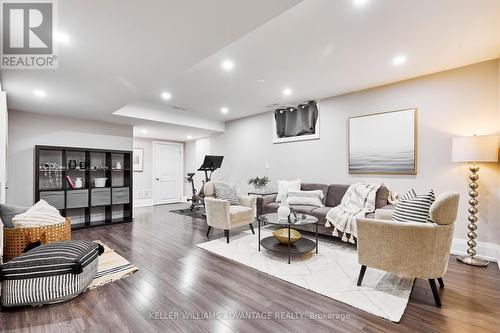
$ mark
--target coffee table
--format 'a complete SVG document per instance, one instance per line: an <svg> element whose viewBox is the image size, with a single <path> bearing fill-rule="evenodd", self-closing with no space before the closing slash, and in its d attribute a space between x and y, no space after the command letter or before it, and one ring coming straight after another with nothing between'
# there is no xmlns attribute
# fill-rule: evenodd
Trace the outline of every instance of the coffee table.
<svg viewBox="0 0 500 333"><path fill-rule="evenodd" d="M290 264L290 260L291 254L297 254L309 252L315 249L318 254L318 219L313 216L299 213L299 219L295 222L290 220L290 218L286 219L280 219L277 213L262 214L258 218L258 250L260 251L261 246L268 250L281 253L288 253L288 264ZM288 246L281 243L273 236L267 237L261 240L261 223L266 223L284 226L288 229ZM290 229L294 226L305 225L308 224L315 224L316 228L315 237L315 241L302 237L291 245L290 242Z"/></svg>

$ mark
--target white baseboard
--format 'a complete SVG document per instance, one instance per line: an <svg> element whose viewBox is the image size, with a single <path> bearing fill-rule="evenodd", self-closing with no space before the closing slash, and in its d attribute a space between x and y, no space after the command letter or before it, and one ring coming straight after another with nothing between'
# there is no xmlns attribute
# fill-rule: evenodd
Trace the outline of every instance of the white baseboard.
<svg viewBox="0 0 500 333"><path fill-rule="evenodd" d="M490 261L496 262L500 269L500 245L484 242L478 242L476 249L477 253L476 257L482 259ZM467 255L467 250L468 248L466 239L454 238L452 242L451 253L455 255Z"/></svg>
<svg viewBox="0 0 500 333"><path fill-rule="evenodd" d="M148 207L153 206L153 199L151 198L146 198L144 199L138 199L134 200L133 206L136 207Z"/></svg>

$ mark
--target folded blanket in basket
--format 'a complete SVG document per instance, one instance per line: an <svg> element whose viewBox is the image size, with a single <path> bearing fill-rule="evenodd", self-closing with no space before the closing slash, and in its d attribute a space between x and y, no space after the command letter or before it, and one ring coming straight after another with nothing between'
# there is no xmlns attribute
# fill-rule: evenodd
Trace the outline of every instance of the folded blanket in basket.
<svg viewBox="0 0 500 333"><path fill-rule="evenodd" d="M16 216L12 218L12 222L15 227L33 227L49 225L57 224L65 222L65 218L61 216L58 210L54 207L49 204L44 200L40 200L34 205L25 212Z"/></svg>

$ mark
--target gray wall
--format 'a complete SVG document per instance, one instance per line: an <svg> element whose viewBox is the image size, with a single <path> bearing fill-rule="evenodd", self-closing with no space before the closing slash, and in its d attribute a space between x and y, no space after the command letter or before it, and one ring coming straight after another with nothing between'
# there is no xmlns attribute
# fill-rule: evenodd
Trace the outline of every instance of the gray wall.
<svg viewBox="0 0 500 333"><path fill-rule="evenodd" d="M9 141L7 163L7 174L8 180L7 203L26 206L33 204L34 189L33 185L34 145L48 145L82 147L124 150L132 150L133 134L132 127L101 122L33 113L9 110L8 129L9 133L8 137Z"/></svg>
<svg viewBox="0 0 500 333"><path fill-rule="evenodd" d="M184 163L185 173L192 172L196 173L195 178L194 176L196 190L199 192L202 184L202 180L206 178L204 173L196 170L203 164L204 156L211 153L210 144L213 138L203 138L197 140L189 141L185 143L184 156ZM192 195L192 189L191 184L186 183L184 189L184 195L190 199Z"/></svg>
<svg viewBox="0 0 500 333"><path fill-rule="evenodd" d="M134 138L133 143L134 148L142 148L144 153L143 160L143 172L133 172L134 186L134 206L151 206L153 203L152 197L153 185L153 140L144 138Z"/></svg>
<svg viewBox="0 0 500 333"><path fill-rule="evenodd" d="M0 204L5 203L6 197L5 199L6 167L7 150L8 136L8 119L6 99L6 93L2 91L0 87Z"/></svg>
<svg viewBox="0 0 500 333"><path fill-rule="evenodd" d="M454 136L499 133L499 72L498 59L363 91L330 98L320 101L321 123L321 140L272 144L272 113L266 113L229 122L225 133L210 137L208 152L224 154L225 158L222 169L214 174L214 178L222 179L235 184L243 192L247 190L246 180L250 177L268 175L272 180L301 178L305 182L341 183L350 184L356 182L383 182L396 192L402 193L412 188L422 193L432 188L438 193L449 190L458 191L461 195L460 213L455 234L464 250L467 231L467 183L468 165L451 162L451 143ZM347 118L351 116L414 107L419 108L419 129L418 174L414 176L365 176L349 175L347 169ZM498 163L480 165L480 204L479 241L500 244ZM193 149L196 145L186 145L186 150ZM186 152L186 156L192 156L193 152ZM270 169L264 168L267 162Z"/></svg>

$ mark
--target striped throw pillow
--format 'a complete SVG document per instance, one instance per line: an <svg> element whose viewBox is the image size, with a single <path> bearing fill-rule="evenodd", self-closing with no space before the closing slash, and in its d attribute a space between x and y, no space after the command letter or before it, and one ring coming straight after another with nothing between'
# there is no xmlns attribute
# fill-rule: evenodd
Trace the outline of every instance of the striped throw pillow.
<svg viewBox="0 0 500 333"><path fill-rule="evenodd" d="M400 200L396 206L393 216L393 220L400 222L422 222L420 223L432 222L429 217L429 211L432 204L435 200L435 195L432 189L428 193L423 195L419 195L412 189L403 195Z"/></svg>
<svg viewBox="0 0 500 333"><path fill-rule="evenodd" d="M240 205L239 199L238 199L235 188L234 187L227 184L221 183L214 183L214 187L215 197L218 199L229 201L230 205Z"/></svg>

